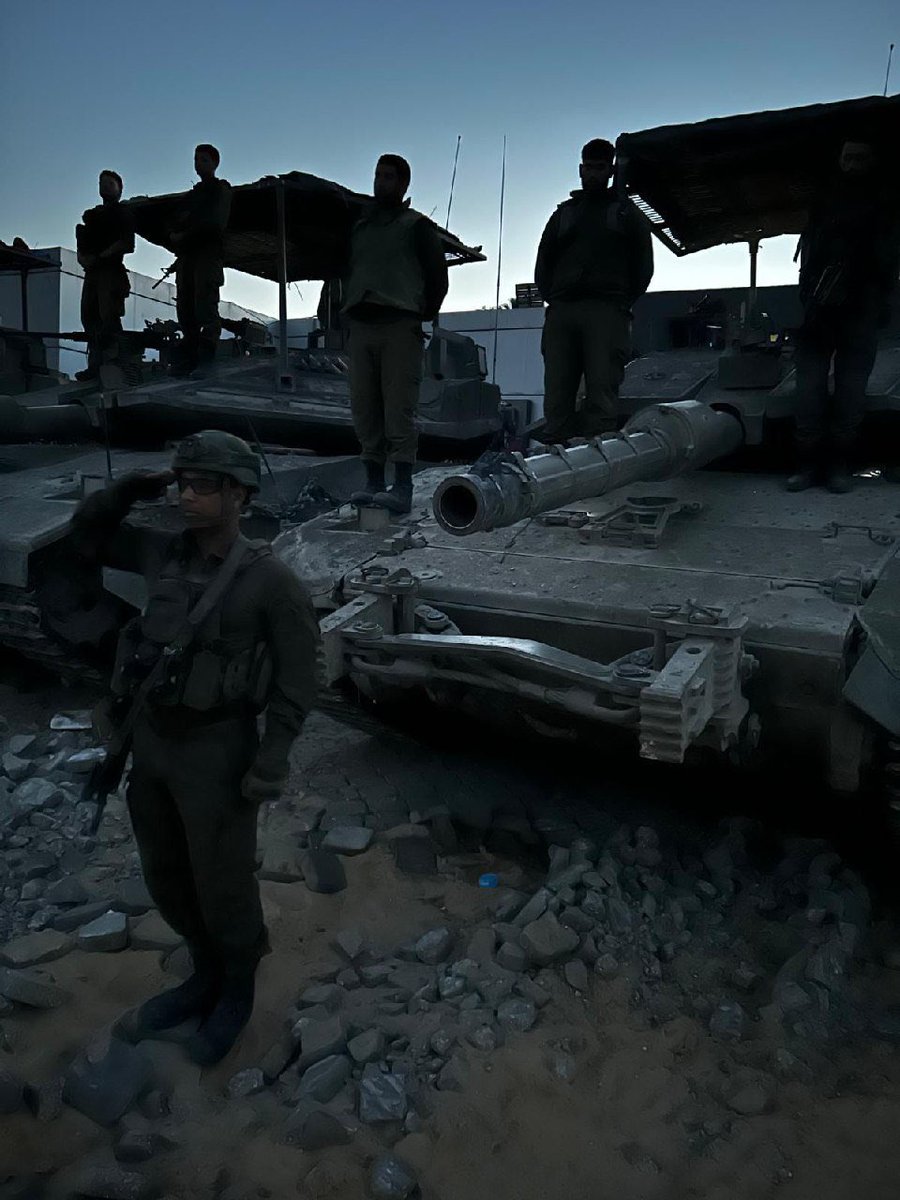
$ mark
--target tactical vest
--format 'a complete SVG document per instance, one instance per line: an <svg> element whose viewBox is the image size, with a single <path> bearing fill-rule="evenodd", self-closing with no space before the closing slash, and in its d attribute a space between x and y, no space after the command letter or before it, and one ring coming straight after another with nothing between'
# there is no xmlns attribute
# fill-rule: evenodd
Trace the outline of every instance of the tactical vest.
<svg viewBox="0 0 900 1200"><path fill-rule="evenodd" d="M264 641L237 646L224 641L221 634L222 598L200 627L183 655L172 655L167 670L148 698L149 705L168 708L178 706L204 713L220 709L259 712L266 706L273 676L272 658ZM186 575L182 564L175 558L168 559L151 585L143 612L127 623L120 636L111 686L115 696L132 696L185 625L186 618L211 581ZM252 552L241 566L236 579L261 558L271 554L271 548L266 542L251 542Z"/></svg>
<svg viewBox="0 0 900 1200"><path fill-rule="evenodd" d="M397 209L376 208L357 222L351 234L351 265L345 288L343 311L352 314L352 309L361 304L377 305L421 315L424 310L425 286L424 273L416 251L414 230L418 221L427 219L414 210L402 207Z"/></svg>
<svg viewBox="0 0 900 1200"><path fill-rule="evenodd" d="M559 209L558 247L550 288L550 297L628 299L632 288L631 249L624 208L617 199L611 198L604 204L585 200L564 202Z"/></svg>

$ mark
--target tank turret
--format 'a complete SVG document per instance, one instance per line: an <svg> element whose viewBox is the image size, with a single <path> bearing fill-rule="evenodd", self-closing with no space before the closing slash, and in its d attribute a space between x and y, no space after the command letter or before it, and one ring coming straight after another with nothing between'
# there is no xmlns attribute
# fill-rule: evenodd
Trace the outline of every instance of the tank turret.
<svg viewBox="0 0 900 1200"><path fill-rule="evenodd" d="M473 534L509 525L587 497L597 497L635 482L667 479L701 467L736 450L743 442L742 424L731 413L715 410L697 400L648 407L629 420L620 434L568 449L556 445L549 453L528 458L509 454L492 456L466 472L447 477L437 487L433 501L434 516L445 531L458 535Z"/></svg>

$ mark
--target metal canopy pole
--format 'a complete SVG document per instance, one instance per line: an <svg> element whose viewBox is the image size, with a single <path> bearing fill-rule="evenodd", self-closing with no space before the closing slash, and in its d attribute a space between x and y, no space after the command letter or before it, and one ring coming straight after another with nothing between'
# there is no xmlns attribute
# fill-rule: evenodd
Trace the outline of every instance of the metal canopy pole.
<svg viewBox="0 0 900 1200"><path fill-rule="evenodd" d="M750 266L750 284L748 300L748 318L750 318L755 307L757 295L757 276L758 258L760 239L756 237L749 240Z"/></svg>
<svg viewBox="0 0 900 1200"><path fill-rule="evenodd" d="M278 180L276 186L278 238L279 247L278 256L279 318L279 367L280 381L283 386L290 386L290 377L288 357L287 324L287 256L286 227L286 207L285 184L283 180Z"/></svg>
<svg viewBox="0 0 900 1200"><path fill-rule="evenodd" d="M28 313L28 274L27 269L21 269L20 275L21 315L21 328L23 332L28 332L29 328Z"/></svg>

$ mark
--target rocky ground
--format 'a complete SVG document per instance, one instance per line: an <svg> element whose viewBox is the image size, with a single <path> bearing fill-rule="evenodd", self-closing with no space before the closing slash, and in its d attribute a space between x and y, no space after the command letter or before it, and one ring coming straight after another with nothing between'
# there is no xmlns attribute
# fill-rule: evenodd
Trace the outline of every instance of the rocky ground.
<svg viewBox="0 0 900 1200"><path fill-rule="evenodd" d="M460 744L448 735L424 745L401 736L370 737L314 715L295 751L291 786L282 801L260 813L260 876L273 951L261 964L258 1009L238 1047L218 1068L201 1073L183 1054L184 1028L164 1040L131 1043L129 1010L189 971L185 951L146 896L121 797L112 801L96 838L87 836L77 797L92 755L81 714L91 697L19 674L0 690L0 1198L301 1197L506 1200L811 1197L895 1197L900 1155L895 1132L900 1092L900 973L890 910L865 873L820 838L816 820L787 836L749 816L748 796L708 777L706 802L674 794L681 778L521 747Z"/></svg>

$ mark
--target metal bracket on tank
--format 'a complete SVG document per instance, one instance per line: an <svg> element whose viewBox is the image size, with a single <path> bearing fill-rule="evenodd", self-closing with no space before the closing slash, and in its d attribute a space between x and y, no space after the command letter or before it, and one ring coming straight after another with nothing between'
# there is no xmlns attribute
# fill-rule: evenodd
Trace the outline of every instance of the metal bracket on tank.
<svg viewBox="0 0 900 1200"><path fill-rule="evenodd" d="M684 502L672 497L658 496L627 497L624 503L603 514L595 514L584 511L564 510L544 514L536 519L545 526L562 526L576 529L580 541L589 542L598 537L615 545L652 549L659 545L670 518L679 514L695 514L701 510L702 504L698 502Z"/></svg>
<svg viewBox="0 0 900 1200"><path fill-rule="evenodd" d="M749 620L738 612L729 613L690 601L682 606L653 606L650 610L650 624L654 631L654 667L660 672L652 684L640 693L640 756L659 761L682 762L687 747L695 743L711 744L720 752L735 742L750 706L742 693L742 684L755 667L755 660L743 652L742 641Z"/></svg>

